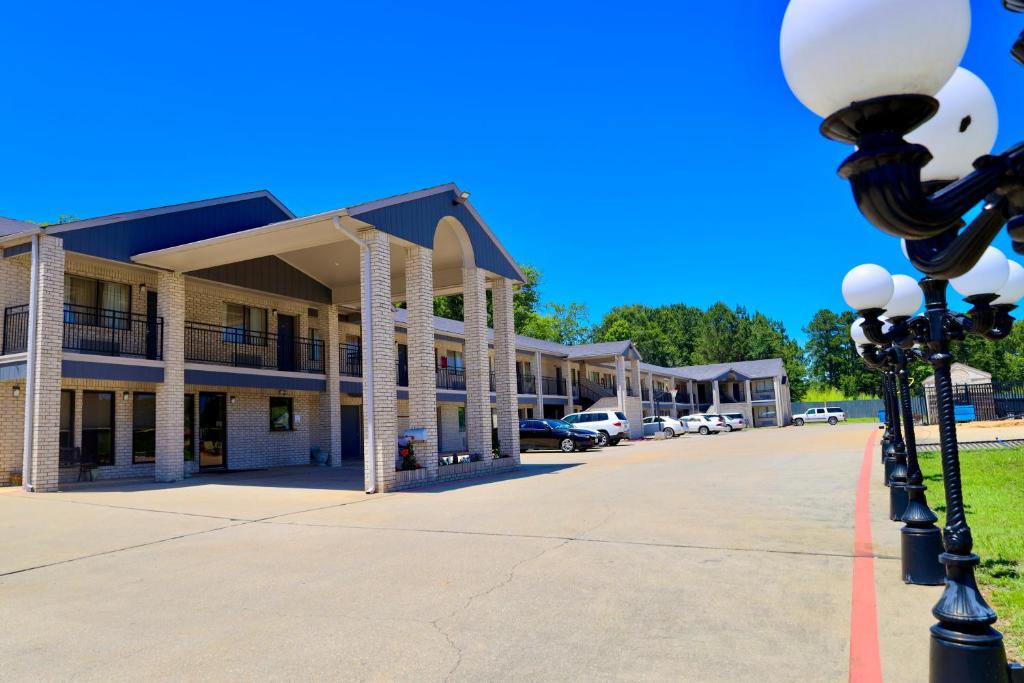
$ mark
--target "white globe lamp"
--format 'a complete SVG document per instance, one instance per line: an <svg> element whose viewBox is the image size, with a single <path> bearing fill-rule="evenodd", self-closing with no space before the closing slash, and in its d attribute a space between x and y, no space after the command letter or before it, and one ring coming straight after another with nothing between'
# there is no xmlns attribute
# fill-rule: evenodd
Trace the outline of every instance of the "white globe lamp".
<svg viewBox="0 0 1024 683"><path fill-rule="evenodd" d="M935 95L952 76L964 53L970 31L971 17L969 0L791 0L784 17L780 38L780 54L785 77L792 91L803 104L824 118L856 101L888 95L905 94Z"/></svg>
<svg viewBox="0 0 1024 683"><path fill-rule="evenodd" d="M857 318L851 326L850 330L852 339L859 352L861 346L864 345L871 344L864 331L861 326L864 321L864 318Z"/></svg>
<svg viewBox="0 0 1024 683"><path fill-rule="evenodd" d="M880 266L873 264L864 264L851 269L844 278L842 284L842 293L846 304L855 310L883 309L893 296L894 288L892 277L888 271Z"/></svg>
<svg viewBox="0 0 1024 683"><path fill-rule="evenodd" d="M894 289L892 297L885 307L887 317L908 317L917 312L923 301L923 294L917 283L912 277L900 274L892 276Z"/></svg>
<svg viewBox="0 0 1024 683"><path fill-rule="evenodd" d="M999 292L999 297L992 303L995 305L1015 305L1024 295L1024 268L1017 261L1008 261L1009 273L1008 279Z"/></svg>
<svg viewBox="0 0 1024 683"><path fill-rule="evenodd" d="M950 280L950 285L964 298L984 294L992 294L1000 292L1009 279L1009 263L1006 257L998 248L988 247L976 264L968 272L961 276Z"/></svg>
<svg viewBox="0 0 1024 683"><path fill-rule="evenodd" d="M938 113L907 136L906 141L923 145L929 149L934 158L922 169L921 180L956 180L969 174L974 170L973 163L978 157L990 153L995 143L998 129L998 115L995 100L985 83L973 73L961 67L953 75L936 96L940 105Z"/></svg>

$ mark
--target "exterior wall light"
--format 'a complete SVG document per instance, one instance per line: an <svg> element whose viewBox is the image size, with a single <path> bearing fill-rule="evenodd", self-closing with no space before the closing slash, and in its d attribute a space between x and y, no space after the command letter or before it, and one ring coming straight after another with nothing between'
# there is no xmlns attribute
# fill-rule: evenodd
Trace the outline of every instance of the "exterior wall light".
<svg viewBox="0 0 1024 683"><path fill-rule="evenodd" d="M237 399L237 397L233 395L229 398L230 404L234 405L236 403Z"/></svg>
<svg viewBox="0 0 1024 683"><path fill-rule="evenodd" d="M124 401L128 401L129 399L129 392L127 391L123 391L122 396L122 400Z"/></svg>
<svg viewBox="0 0 1024 683"><path fill-rule="evenodd" d="M20 386L15 384L12 388L11 393L12 397L17 398L20 396Z"/></svg>

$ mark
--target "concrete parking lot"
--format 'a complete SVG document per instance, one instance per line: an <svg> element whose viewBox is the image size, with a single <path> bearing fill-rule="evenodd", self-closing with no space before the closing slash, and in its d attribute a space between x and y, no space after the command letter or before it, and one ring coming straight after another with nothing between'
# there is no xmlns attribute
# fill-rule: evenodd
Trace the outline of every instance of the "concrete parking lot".
<svg viewBox="0 0 1024 683"><path fill-rule="evenodd" d="M141 484L89 486L57 494L0 493L0 659L6 680L334 678L365 680L533 680L840 681L848 678L855 489L871 425L846 425L833 428L766 430L629 444L583 454L529 453L516 475L371 497L361 493L359 471L306 468L193 478L183 487ZM872 476L872 511L882 664L887 681L917 681L925 679L930 611L939 589L904 587L898 576L898 525L888 522L879 476Z"/></svg>

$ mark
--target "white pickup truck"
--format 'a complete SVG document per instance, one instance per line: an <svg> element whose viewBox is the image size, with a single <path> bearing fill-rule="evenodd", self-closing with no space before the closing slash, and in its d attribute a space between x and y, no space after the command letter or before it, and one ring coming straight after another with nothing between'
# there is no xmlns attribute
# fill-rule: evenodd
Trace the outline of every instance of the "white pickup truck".
<svg viewBox="0 0 1024 683"><path fill-rule="evenodd" d="M847 420L847 416L844 410L839 407L826 407L822 408L811 408L806 410L805 413L794 415L793 420L794 426L802 426L806 423L813 422L826 422L831 425L836 425L838 422Z"/></svg>

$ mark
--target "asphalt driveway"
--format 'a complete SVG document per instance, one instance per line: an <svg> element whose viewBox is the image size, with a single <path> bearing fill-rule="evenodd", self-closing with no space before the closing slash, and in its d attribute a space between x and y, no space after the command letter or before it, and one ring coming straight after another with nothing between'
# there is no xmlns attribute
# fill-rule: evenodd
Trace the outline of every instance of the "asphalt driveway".
<svg viewBox="0 0 1024 683"><path fill-rule="evenodd" d="M528 680L846 681L849 656L854 495L870 424L834 428L766 430L630 444L582 454L529 453L520 472L495 479L369 497L361 492L358 468L293 470L191 479L186 486L104 485L48 495L0 491L0 659L6 679L178 679L327 678L373 680ZM898 526L885 520L884 488L876 481L872 490L880 638L886 681L924 679L930 610L939 589L906 588L898 578Z"/></svg>

